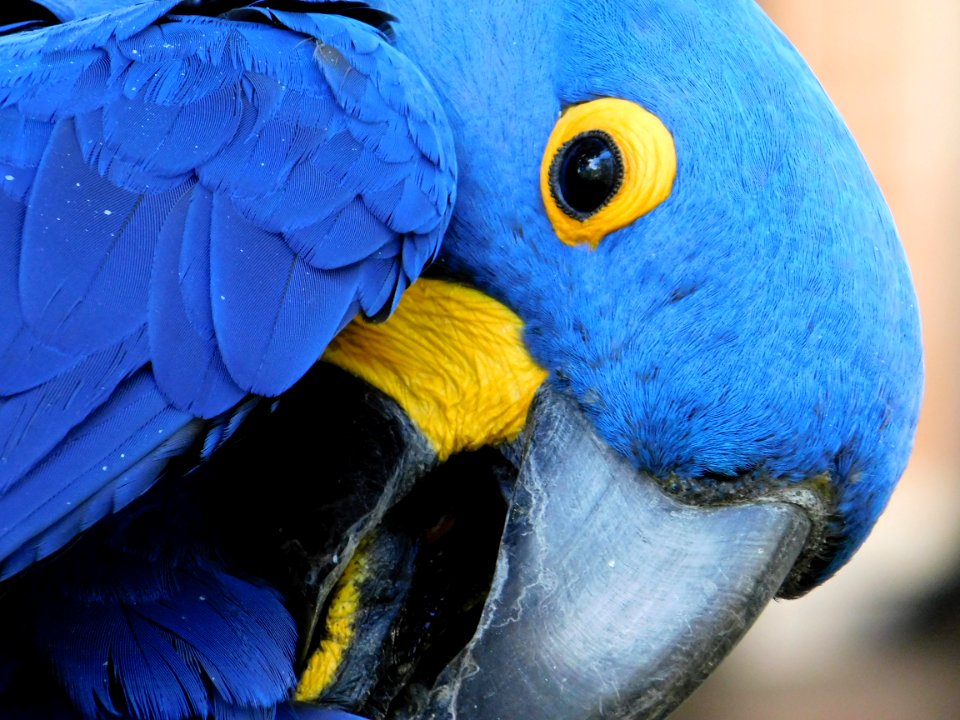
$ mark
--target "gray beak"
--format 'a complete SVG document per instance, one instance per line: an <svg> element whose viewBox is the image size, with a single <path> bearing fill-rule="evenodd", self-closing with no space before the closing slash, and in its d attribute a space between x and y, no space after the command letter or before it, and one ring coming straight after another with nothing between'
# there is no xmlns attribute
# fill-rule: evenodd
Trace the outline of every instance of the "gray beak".
<svg viewBox="0 0 960 720"><path fill-rule="evenodd" d="M811 525L804 510L786 502L772 501L721 507L694 507L678 502L599 440L574 402L547 390L540 393L524 435L515 444L520 469L501 544L494 581L474 637L438 678L422 717L479 720L551 720L599 718L660 718L669 714L707 676L738 641L785 580L807 540Z"/></svg>

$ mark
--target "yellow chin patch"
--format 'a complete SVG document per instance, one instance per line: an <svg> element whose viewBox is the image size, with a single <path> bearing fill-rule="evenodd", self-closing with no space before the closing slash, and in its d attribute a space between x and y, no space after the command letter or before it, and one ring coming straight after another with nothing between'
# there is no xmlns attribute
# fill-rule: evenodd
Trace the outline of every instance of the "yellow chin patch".
<svg viewBox="0 0 960 720"><path fill-rule="evenodd" d="M353 373L392 397L425 434L442 461L454 453L514 439L523 427L533 395L548 374L531 360L522 341L522 322L511 310L475 289L441 280L420 279L406 291L394 315L381 324L371 323L359 318L346 327L328 347L324 359Z"/></svg>
<svg viewBox="0 0 960 720"><path fill-rule="evenodd" d="M310 659L295 692L294 699L301 702L316 701L336 678L344 656L354 637L357 614L361 604L361 585L369 573L366 545L361 544L335 587L326 619L324 638Z"/></svg>

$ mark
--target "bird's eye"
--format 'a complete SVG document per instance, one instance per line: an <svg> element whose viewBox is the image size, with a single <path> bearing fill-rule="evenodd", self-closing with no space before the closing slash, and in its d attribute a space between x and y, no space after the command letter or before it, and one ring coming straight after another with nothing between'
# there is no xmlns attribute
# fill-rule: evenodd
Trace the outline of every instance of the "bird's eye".
<svg viewBox="0 0 960 720"><path fill-rule="evenodd" d="M588 131L575 137L563 145L554 157L551 168L551 189L558 205L565 213L577 220L585 220L602 208L615 194L623 180L623 161L618 147L612 137L601 131Z"/></svg>
<svg viewBox="0 0 960 720"><path fill-rule="evenodd" d="M626 226L664 201L670 194L676 173L676 156L672 136L659 119L637 104L615 98L604 98L569 108L559 119L549 139L541 169L541 189L548 216L559 238L570 245L587 243L594 247L609 233Z"/></svg>

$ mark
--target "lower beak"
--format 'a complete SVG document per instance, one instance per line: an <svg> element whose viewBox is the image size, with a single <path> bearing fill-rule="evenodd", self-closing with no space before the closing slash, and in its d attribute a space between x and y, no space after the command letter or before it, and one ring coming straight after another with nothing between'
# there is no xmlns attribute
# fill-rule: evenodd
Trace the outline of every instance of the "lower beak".
<svg viewBox="0 0 960 720"><path fill-rule="evenodd" d="M545 387L538 392L522 436L504 449L517 474L499 457L500 469L480 485L496 502L470 494L469 474L487 472L480 457L461 455L432 472L424 438L396 405L368 388L342 406L363 409L359 416L330 427L330 446L317 452L350 460L360 467L342 473L344 500L306 513L308 530L328 528L328 541L308 543L309 531L288 540L281 565L309 568L292 596L306 599L310 618L330 605L331 587L361 540L372 557L386 557L360 590L366 604L336 680L327 691L301 699L368 717L416 720L456 718L486 720L665 717L716 667L781 587L811 536L810 515L793 495L718 506L682 504L599 439L575 402ZM342 378L317 384L326 392L333 386L345 395L361 381ZM434 542L435 528L433 517L452 517L455 529ZM305 649L317 648L323 622L306 635ZM445 491L460 497L452 511L442 504ZM288 505L283 506L284 535L292 537ZM459 621L455 633L434 611ZM317 560L332 557L340 571ZM389 568L415 568L405 575ZM510 503L504 510L501 489Z"/></svg>
<svg viewBox="0 0 960 720"><path fill-rule="evenodd" d="M475 635L438 678L421 717L485 720L664 717L695 689L737 642L785 580L807 540L811 525L802 509L782 501L720 507L692 507L665 494L652 478L639 474L628 461L600 441L575 403L548 390L540 391L525 432L512 448L522 459L500 547L495 576Z"/></svg>

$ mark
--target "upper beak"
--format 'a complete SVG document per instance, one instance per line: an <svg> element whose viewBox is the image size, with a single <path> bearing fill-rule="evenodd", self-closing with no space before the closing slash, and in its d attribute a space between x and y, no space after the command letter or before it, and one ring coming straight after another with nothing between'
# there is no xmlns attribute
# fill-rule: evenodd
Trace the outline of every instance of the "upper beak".
<svg viewBox="0 0 960 720"><path fill-rule="evenodd" d="M420 591L386 571L369 579L369 611L344 662L358 672L343 672L336 690L312 701L370 716L399 719L552 720L599 718L660 718L669 714L720 662L777 592L794 592L789 576L816 533L800 491L723 506L695 506L678 501L598 437L576 403L546 386L538 392L522 435L503 450L518 470L514 482L498 474L493 495L503 486L509 499L493 576L475 631L461 625L467 644L448 643L425 664L437 668L462 646L438 675L419 673L414 692L393 703L430 641L424 634L443 632L438 618L410 613L407 599ZM359 414L330 428L330 446L318 449L359 466L343 472L344 498L319 516L314 508L307 512L307 528L328 529L329 540L308 545L309 533L303 533L282 561L292 568L307 567L298 592L317 613L328 603L337 568L316 559L332 557L341 570L363 537L377 547L393 549L397 522L423 501L433 503L435 488L445 488L466 498L453 513L464 547L478 547L483 521L504 517L464 490L463 467L484 471L471 455L443 466L425 482L416 480L429 471L431 454L421 433L398 406L360 381L337 375L332 382L316 381L325 399L334 387ZM482 550L449 554L455 577L432 581L433 562L421 562L426 592L460 617L463 598L486 586L486 540ZM401 530L401 537L412 537L413 549L398 551L396 563L420 562L421 541ZM306 649L313 648L322 625L306 632ZM289 507L284 505L283 523L289 525ZM297 408L288 402L287 410L296 420Z"/></svg>
<svg viewBox="0 0 960 720"><path fill-rule="evenodd" d="M541 389L525 432L513 447L523 455L503 534L494 580L475 636L439 677L421 717L484 720L665 717L702 681L739 639L784 582L809 536L811 524L803 510L789 503L772 501L721 507L692 507L671 497L598 438L576 404L553 392Z"/></svg>

